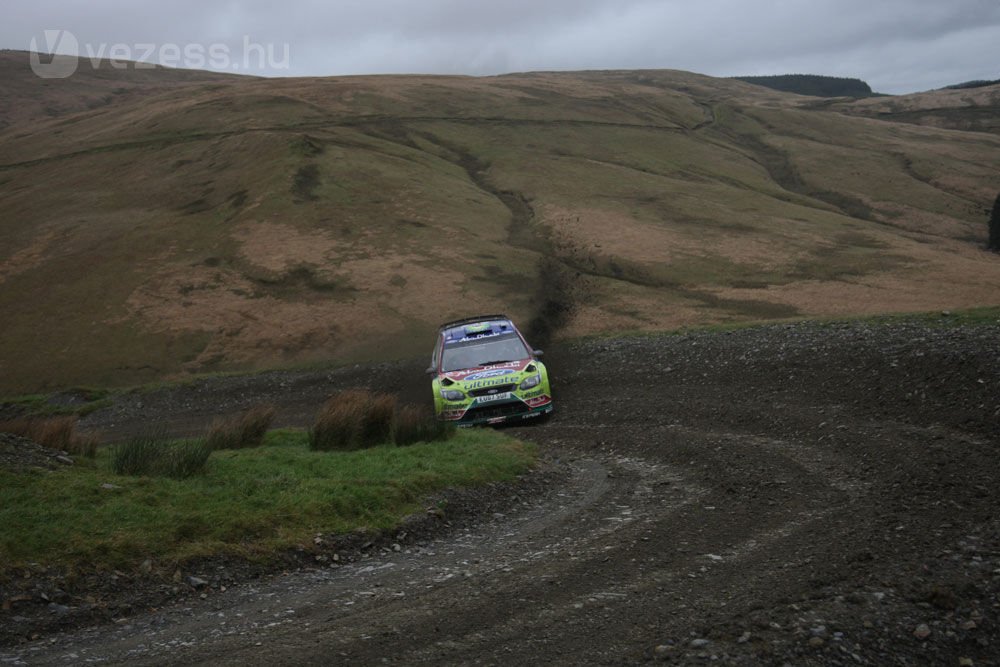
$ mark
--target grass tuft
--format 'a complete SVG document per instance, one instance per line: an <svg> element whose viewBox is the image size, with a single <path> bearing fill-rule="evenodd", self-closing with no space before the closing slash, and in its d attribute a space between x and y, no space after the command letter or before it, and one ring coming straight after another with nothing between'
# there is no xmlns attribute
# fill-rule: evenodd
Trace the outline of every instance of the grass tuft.
<svg viewBox="0 0 1000 667"><path fill-rule="evenodd" d="M38 444L55 450L64 451L72 455L83 456L94 458L96 454L98 441L94 435L84 435L77 433L76 428L78 417L71 415L47 418L18 418L0 423L0 432L12 433L28 439Z"/></svg>
<svg viewBox="0 0 1000 667"><path fill-rule="evenodd" d="M331 397L321 408L309 433L309 445L311 449L320 451L351 450L360 448L361 425L364 418L369 392L362 390L347 390Z"/></svg>
<svg viewBox="0 0 1000 667"><path fill-rule="evenodd" d="M450 439L456 432L454 425L437 419L432 412L419 406L407 405L400 409L396 418L394 433L394 441L397 445L404 446L422 442L444 441Z"/></svg>
<svg viewBox="0 0 1000 667"><path fill-rule="evenodd" d="M361 434L361 442L363 447L369 447L392 442L396 408L396 396L381 393L370 396L362 421Z"/></svg>
<svg viewBox="0 0 1000 667"><path fill-rule="evenodd" d="M161 456L161 449L166 445L161 439L154 436L136 436L121 444L113 447L111 457L111 468L115 474L136 476L150 474L155 467Z"/></svg>
<svg viewBox="0 0 1000 667"><path fill-rule="evenodd" d="M309 434L309 445L311 449L322 451L348 451L367 448L385 444L410 445L420 442L442 441L451 438L455 431L454 425L437 420L431 411L415 406L398 407L396 397L388 394L374 394L364 389L352 389L340 393L330 398L321 409Z"/></svg>
<svg viewBox="0 0 1000 667"><path fill-rule="evenodd" d="M199 440L175 442L165 450L163 475L176 479L185 479L204 472L212 451L205 441Z"/></svg>
<svg viewBox="0 0 1000 667"><path fill-rule="evenodd" d="M275 417L275 407L267 405L260 405L240 415L227 418L221 418L214 420L209 429L206 440L209 449L214 450L240 449L260 446Z"/></svg>
<svg viewBox="0 0 1000 667"><path fill-rule="evenodd" d="M364 389L352 389L340 393L330 398L321 409L309 434L310 448L322 451L348 451L391 443L396 403L395 397L387 394L374 394Z"/></svg>
<svg viewBox="0 0 1000 667"><path fill-rule="evenodd" d="M205 441L198 440L188 441L171 441L155 435L145 435L134 437L113 449L111 455L111 469L116 474L126 476L159 476L177 479L185 479L204 471L212 450Z"/></svg>

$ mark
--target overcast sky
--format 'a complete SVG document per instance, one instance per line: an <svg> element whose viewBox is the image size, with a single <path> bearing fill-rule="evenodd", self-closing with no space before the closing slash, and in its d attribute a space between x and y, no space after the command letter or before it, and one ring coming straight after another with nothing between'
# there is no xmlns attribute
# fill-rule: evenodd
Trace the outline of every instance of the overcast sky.
<svg viewBox="0 0 1000 667"><path fill-rule="evenodd" d="M716 76L810 73L863 78L879 92L900 93L931 89L968 80L1000 78L1000 0L378 0L8 0L4 0L0 48L28 49L34 37L39 51L48 51L44 30L66 30L77 40L80 55L107 53L113 44L121 44L117 53L177 65L242 71L272 76L383 73L493 74L513 71L644 68L682 69ZM244 60L244 40L272 48L271 55L255 50Z"/></svg>

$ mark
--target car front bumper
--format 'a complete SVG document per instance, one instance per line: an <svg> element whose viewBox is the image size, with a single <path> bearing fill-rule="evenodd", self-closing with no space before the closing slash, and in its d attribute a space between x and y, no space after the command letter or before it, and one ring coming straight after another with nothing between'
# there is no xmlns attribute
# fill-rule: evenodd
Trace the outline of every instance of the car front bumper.
<svg viewBox="0 0 1000 667"><path fill-rule="evenodd" d="M517 397L504 401L480 403L476 402L467 407L447 407L441 411L439 418L461 427L481 425L491 425L514 422L541 417L553 411L553 402L550 396L544 395L525 400Z"/></svg>

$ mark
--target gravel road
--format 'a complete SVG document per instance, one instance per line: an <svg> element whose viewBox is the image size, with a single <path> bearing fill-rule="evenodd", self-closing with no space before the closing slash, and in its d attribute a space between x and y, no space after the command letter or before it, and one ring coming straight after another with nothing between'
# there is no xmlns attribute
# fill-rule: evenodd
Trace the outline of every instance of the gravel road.
<svg viewBox="0 0 1000 667"><path fill-rule="evenodd" d="M635 664L660 661L684 664L1000 665L1000 456L1000 325L957 327L902 322L891 324L778 325L730 332L584 341L548 351L558 412L548 423L507 431L540 444L548 484L486 507L474 520L456 522L451 530L369 551L352 563L322 565L254 579L222 590L209 581L203 592L161 609L0 648L0 664L428 664ZM112 407L89 416L86 424L118 438L154 422L176 433L198 432L212 416L262 402L276 403L283 423L306 425L326 394L359 383L419 398L427 390L419 361L320 372L278 373L200 381L189 386L124 396Z"/></svg>

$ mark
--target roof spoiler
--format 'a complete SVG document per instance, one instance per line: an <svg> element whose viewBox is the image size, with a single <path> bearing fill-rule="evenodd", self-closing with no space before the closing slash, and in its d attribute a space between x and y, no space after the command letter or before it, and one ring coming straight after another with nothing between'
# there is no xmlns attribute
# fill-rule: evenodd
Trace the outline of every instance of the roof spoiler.
<svg viewBox="0 0 1000 667"><path fill-rule="evenodd" d="M477 323L485 321L510 320L508 316L504 314L489 314L465 318L445 323L440 326L438 330L442 330L463 325Z"/></svg>

